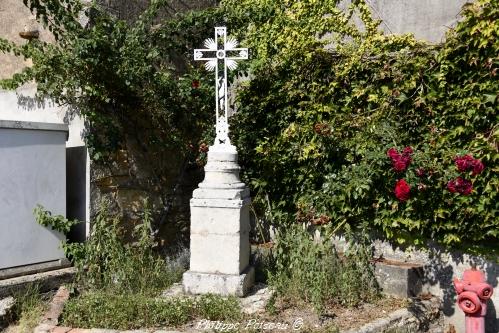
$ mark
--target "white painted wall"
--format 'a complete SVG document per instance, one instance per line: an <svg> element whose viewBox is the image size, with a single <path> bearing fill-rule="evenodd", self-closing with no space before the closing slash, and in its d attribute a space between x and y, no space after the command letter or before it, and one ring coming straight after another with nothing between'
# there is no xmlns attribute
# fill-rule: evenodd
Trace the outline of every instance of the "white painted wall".
<svg viewBox="0 0 499 333"><path fill-rule="evenodd" d="M48 129L35 123L12 122L0 121L0 269L51 261L64 258L64 254L59 245L64 236L50 229L37 224L32 211L38 203L55 214L66 215L66 153L67 125L59 125Z"/></svg>
<svg viewBox="0 0 499 333"><path fill-rule="evenodd" d="M69 130L68 140L65 145L68 149L73 148L80 147L84 149L85 144L82 137L84 126L83 120L77 116L72 119L67 119L66 114L66 110L49 101L39 101L35 99L36 85L32 84L21 87L15 91L10 91L0 90L0 120L8 120L63 124L68 122ZM78 184L84 182L86 190L81 190L81 185L76 189L79 193L70 193L73 199L77 200L82 207L76 207L77 214L78 219L86 221L86 226L84 231L88 236L90 211L89 212L90 202L89 197L90 189L90 168L88 154L85 160L77 161L69 161L69 164L78 163L83 163L86 170L85 174L80 173L76 176L82 179L71 180L70 184ZM82 155L70 154L69 157ZM71 169L68 174L72 176Z"/></svg>
<svg viewBox="0 0 499 333"><path fill-rule="evenodd" d="M0 90L0 120L11 120L54 123L65 123L66 110L49 101L40 102L35 99L36 86L32 85L28 85L13 91ZM84 142L81 136L84 126L82 119L77 117L69 121L69 130L70 134L66 146L69 147L83 146Z"/></svg>

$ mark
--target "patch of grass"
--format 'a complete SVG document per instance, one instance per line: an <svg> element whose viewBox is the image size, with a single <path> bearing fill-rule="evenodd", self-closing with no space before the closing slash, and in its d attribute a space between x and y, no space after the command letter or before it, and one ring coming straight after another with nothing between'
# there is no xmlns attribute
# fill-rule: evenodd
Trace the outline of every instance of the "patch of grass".
<svg viewBox="0 0 499 333"><path fill-rule="evenodd" d="M197 316L204 319L215 320L237 320L241 318L241 311L240 304L237 298L232 296L225 298L216 295L210 294L201 295L196 301Z"/></svg>
<svg viewBox="0 0 499 333"><path fill-rule="evenodd" d="M13 321L17 321L17 324L19 332L32 332L33 330L38 324L47 307L47 299L40 291L39 285L33 284L14 294L15 303L12 310Z"/></svg>
<svg viewBox="0 0 499 333"><path fill-rule="evenodd" d="M143 295L135 295L115 294L98 291L83 294L76 298L69 300L65 307L62 317L63 324L67 326L85 328L105 328L121 330L161 327L175 327L186 323L195 318L229 321L240 319L241 315L239 304L235 297L225 298L213 295L204 295L196 299L190 298L161 299Z"/></svg>
<svg viewBox="0 0 499 333"><path fill-rule="evenodd" d="M73 327L88 328L105 328L122 330L131 329L137 329L143 327L170 326L176 326L184 323L189 320L189 316L192 305L190 300L166 301L143 295L133 295L117 294L99 291L84 293L78 297L71 299L66 303L62 316L62 321L64 325Z"/></svg>

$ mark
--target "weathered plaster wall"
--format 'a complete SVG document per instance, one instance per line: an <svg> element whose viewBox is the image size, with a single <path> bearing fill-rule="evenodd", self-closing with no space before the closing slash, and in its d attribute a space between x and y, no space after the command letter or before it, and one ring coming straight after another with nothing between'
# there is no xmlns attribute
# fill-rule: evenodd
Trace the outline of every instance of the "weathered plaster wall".
<svg viewBox="0 0 499 333"><path fill-rule="evenodd" d="M459 18L459 14L462 6L469 1L463 0L368 0L374 16L383 20L381 27L385 32L394 34L409 33L413 33L416 38L426 40L433 43L438 43L443 41L446 31L451 27L455 25Z"/></svg>
<svg viewBox="0 0 499 333"><path fill-rule="evenodd" d="M19 44L23 44L27 42L19 36L19 32L24 31L25 28L32 29L37 29L40 27L28 9L24 6L23 1L17 0L0 0L0 36L7 39L15 42ZM0 78L5 78L9 77L13 74L20 71L25 65L29 65L30 61L25 61L12 55L7 55L0 53ZM51 41L53 39L49 32L40 29L40 39L46 41Z"/></svg>

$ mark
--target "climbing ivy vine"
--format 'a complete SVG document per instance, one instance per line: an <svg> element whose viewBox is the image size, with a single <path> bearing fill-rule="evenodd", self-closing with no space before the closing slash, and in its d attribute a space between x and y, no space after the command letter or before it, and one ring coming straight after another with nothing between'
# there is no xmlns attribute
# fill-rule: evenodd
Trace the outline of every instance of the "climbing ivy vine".
<svg viewBox="0 0 499 333"><path fill-rule="evenodd" d="M483 0L464 7L461 20L442 45L430 45L409 35L388 36L378 30L379 22L373 19L365 2L355 0L347 10L338 11L338 1L277 1L234 1L229 4L239 9L239 16L255 17L246 32L247 42L256 54L251 70L255 75L240 94L240 111L233 126L245 170L245 175L264 212L270 204L274 221L305 222L320 225L330 233L363 229L402 244L424 244L431 241L472 251L481 246L495 247L499 236L498 201L498 124L499 6L498 2ZM360 18L362 30L350 23L353 16ZM464 155L471 164L463 169L459 164ZM270 13L264 18L256 13Z"/></svg>

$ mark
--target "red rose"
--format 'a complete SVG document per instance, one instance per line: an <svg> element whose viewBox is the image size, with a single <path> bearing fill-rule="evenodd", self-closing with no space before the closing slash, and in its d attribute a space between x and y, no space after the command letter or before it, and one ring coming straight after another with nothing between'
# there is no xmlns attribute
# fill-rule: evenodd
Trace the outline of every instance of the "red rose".
<svg viewBox="0 0 499 333"><path fill-rule="evenodd" d="M390 148L387 152L387 155L392 159L393 159L399 156L399 155L398 151L394 148Z"/></svg>
<svg viewBox="0 0 499 333"><path fill-rule="evenodd" d="M459 156L455 157L454 161L457 168L460 172L466 172L472 169L473 167L473 162L474 160L472 156L470 155L465 155L463 156Z"/></svg>
<svg viewBox="0 0 499 333"><path fill-rule="evenodd" d="M402 172L406 170L408 164L407 163L403 158L398 158L400 159L394 159L396 160L392 161L393 169L397 172Z"/></svg>
<svg viewBox="0 0 499 333"><path fill-rule="evenodd" d="M200 87L200 83L199 80L193 80L191 84L191 85L193 89L197 89Z"/></svg>
<svg viewBox="0 0 499 333"><path fill-rule="evenodd" d="M456 156L454 160L457 168L459 172L465 172L472 171L472 175L474 176L479 174L484 170L484 166L482 162L478 159L474 159L471 155L467 154L468 155L460 156Z"/></svg>
<svg viewBox="0 0 499 333"><path fill-rule="evenodd" d="M392 162L393 169L397 172L401 172L405 171L411 162L412 159L410 155L411 155L413 151L411 147L406 147L401 155L395 148L390 148L387 152L387 154L390 158Z"/></svg>
<svg viewBox="0 0 499 333"><path fill-rule="evenodd" d="M407 147L405 147L403 151L403 155L409 156L412 155L413 151L413 149L409 146Z"/></svg>
<svg viewBox="0 0 499 333"><path fill-rule="evenodd" d="M481 173L484 169L484 165L480 160L474 159L472 163L472 175L477 175Z"/></svg>
<svg viewBox="0 0 499 333"><path fill-rule="evenodd" d="M464 195L469 195L471 194L473 190L473 186L471 182L467 180L463 180L463 183L460 189L461 189L461 191L460 193Z"/></svg>
<svg viewBox="0 0 499 333"><path fill-rule="evenodd" d="M397 182L394 190L396 198L400 201L407 201L410 197L410 185L403 179L401 179L397 181Z"/></svg>
<svg viewBox="0 0 499 333"><path fill-rule="evenodd" d="M456 192L464 195L468 195L472 193L473 187L472 182L461 177L456 177L458 178L449 181L447 185L448 190L452 193L456 193Z"/></svg>
<svg viewBox="0 0 499 333"><path fill-rule="evenodd" d="M451 193L455 193L457 192L455 182L455 180L450 180L447 184L447 188Z"/></svg>

